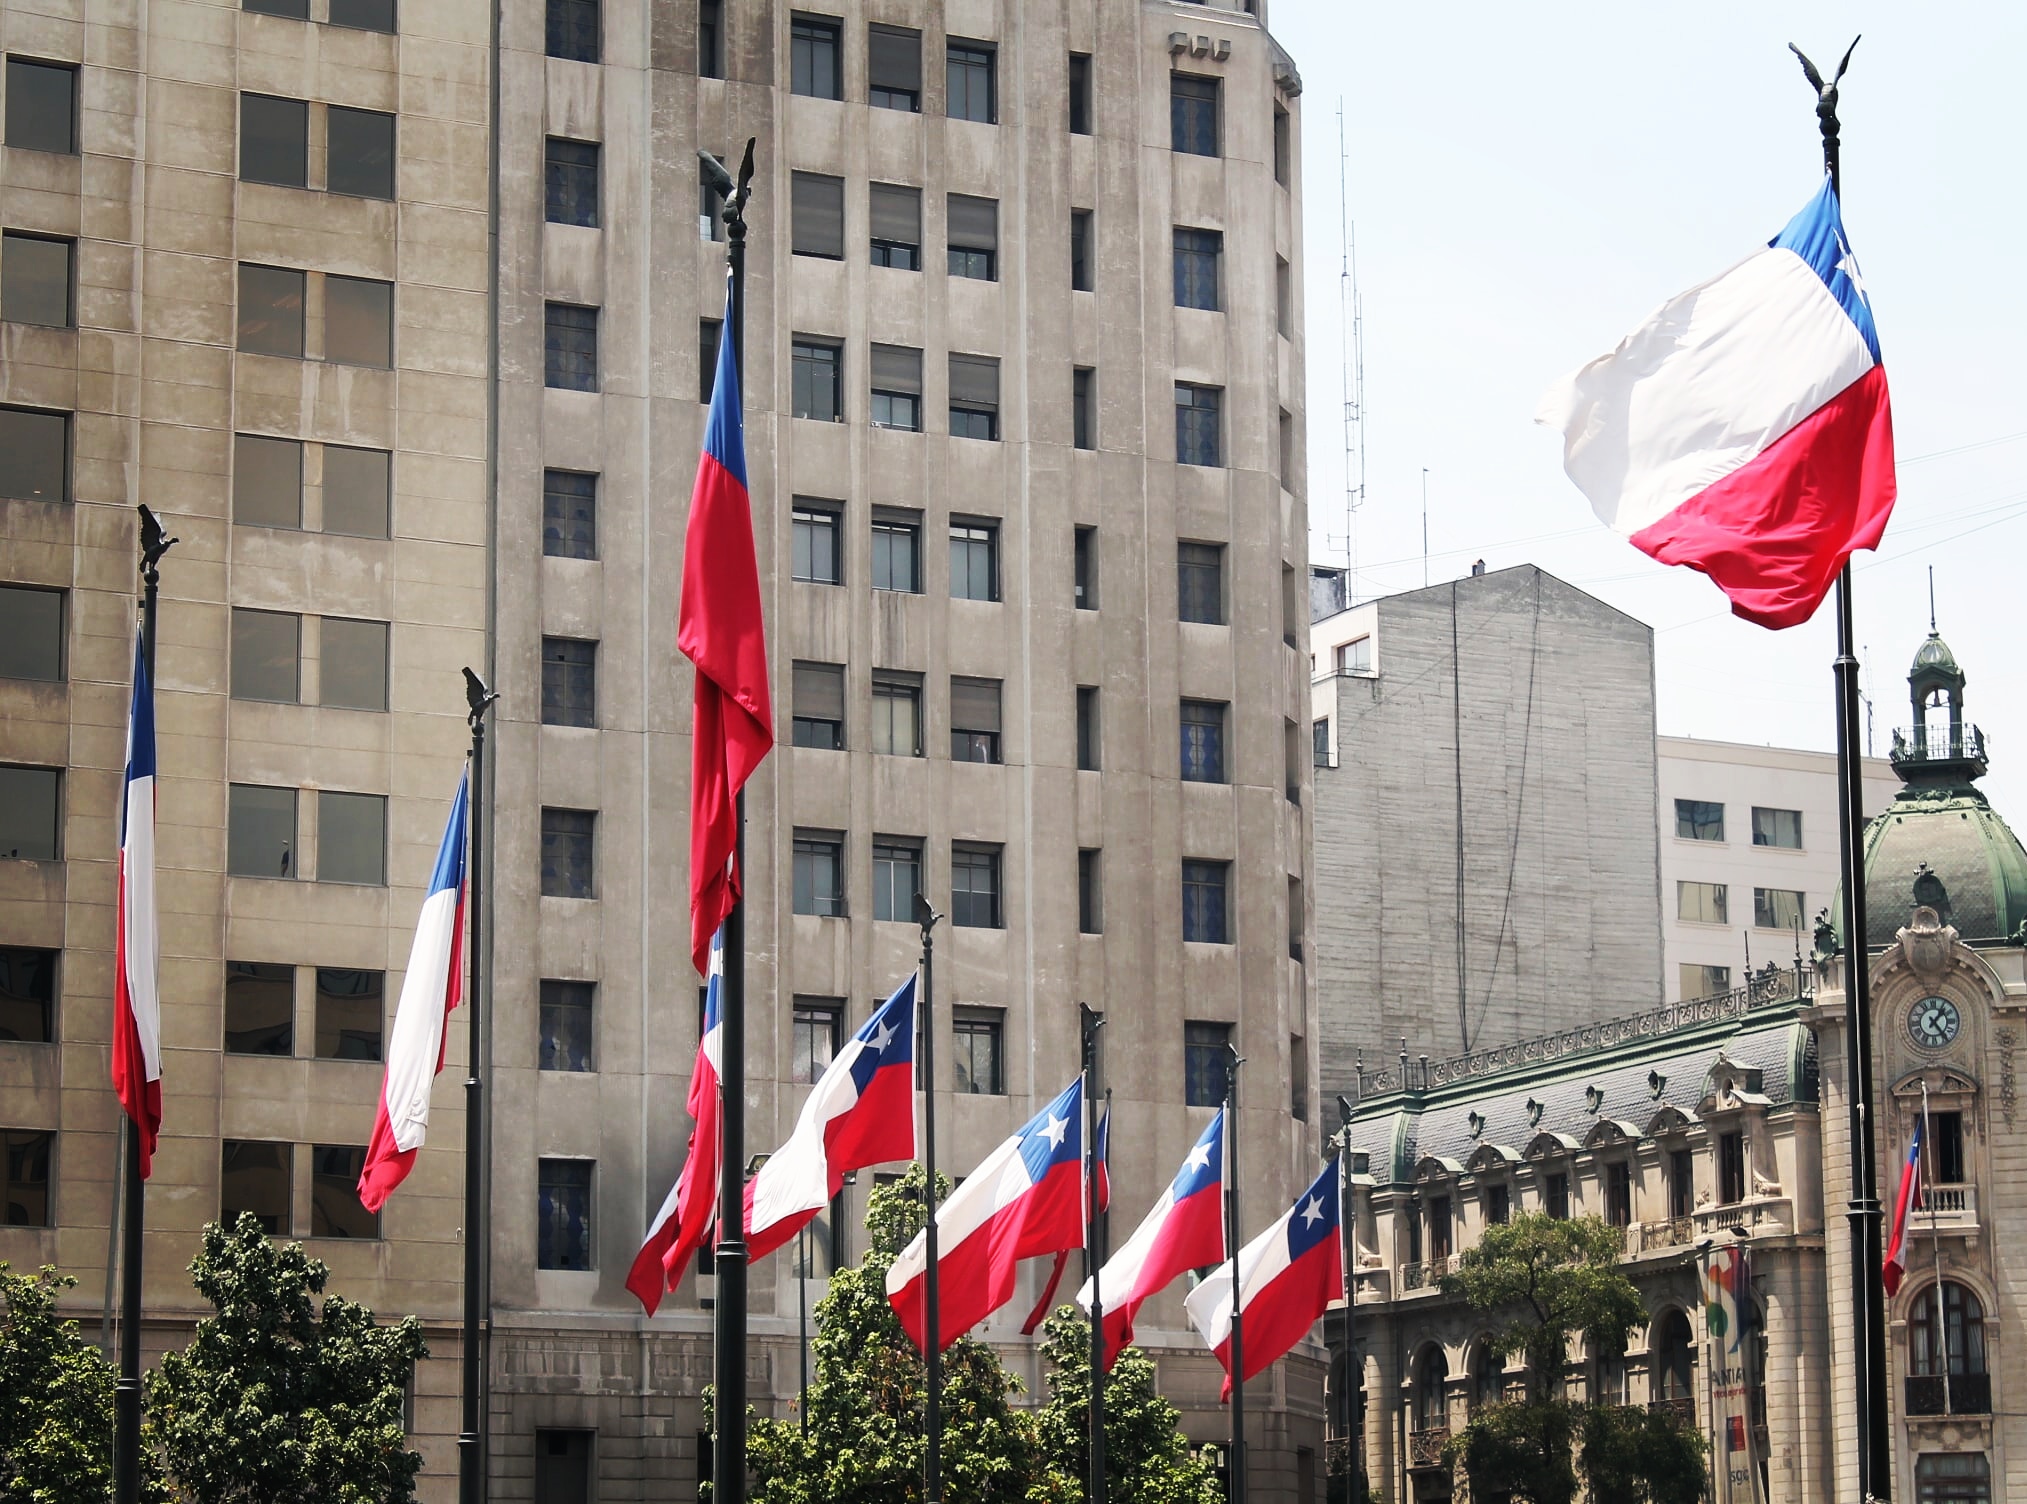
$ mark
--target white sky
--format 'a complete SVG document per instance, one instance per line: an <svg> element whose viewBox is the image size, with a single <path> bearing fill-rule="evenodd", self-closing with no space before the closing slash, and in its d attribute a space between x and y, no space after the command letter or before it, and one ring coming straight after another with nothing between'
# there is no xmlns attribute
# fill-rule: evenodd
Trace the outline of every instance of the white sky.
<svg viewBox="0 0 2027 1504"><path fill-rule="evenodd" d="M2027 59L2027 4L1732 3L1346 4L1338 0L1277 0L1270 19L1302 72L1311 553L1318 563L1347 561L1340 333L1339 99L1364 318L1367 496L1353 523L1361 596L1422 584L1422 470L1427 469L1430 580L1531 561L1655 626L1661 732L1825 749L1833 747L1833 602L1808 625L1776 634L1737 620L1703 576L1657 565L1603 528L1561 470L1559 439L1531 418L1550 381L1608 348L1668 296L1731 265L1776 233L1819 183L1820 148L1810 91L1786 45L1792 39L1827 69L1864 32L1842 92L1844 216L1873 301L1894 398L1902 493L1881 551L1856 560L1857 633L1876 698L1876 751L1908 720L1905 671L1928 626L1927 565L1935 565L1938 625L1968 673L1968 715L1986 729L1995 767L1983 786L2001 811L2027 828L2027 362L2027 287L2017 86Z"/></svg>

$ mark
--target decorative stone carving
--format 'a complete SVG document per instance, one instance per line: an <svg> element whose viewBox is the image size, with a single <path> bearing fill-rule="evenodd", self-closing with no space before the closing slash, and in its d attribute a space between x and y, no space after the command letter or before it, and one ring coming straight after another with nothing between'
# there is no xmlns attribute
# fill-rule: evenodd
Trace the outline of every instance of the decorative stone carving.
<svg viewBox="0 0 2027 1504"><path fill-rule="evenodd" d="M1959 938L1956 929L1943 923L1937 911L1925 905L1918 905L1913 911L1909 924L1898 931L1896 937L1903 961L1923 986L1935 988L1949 969L1950 955Z"/></svg>

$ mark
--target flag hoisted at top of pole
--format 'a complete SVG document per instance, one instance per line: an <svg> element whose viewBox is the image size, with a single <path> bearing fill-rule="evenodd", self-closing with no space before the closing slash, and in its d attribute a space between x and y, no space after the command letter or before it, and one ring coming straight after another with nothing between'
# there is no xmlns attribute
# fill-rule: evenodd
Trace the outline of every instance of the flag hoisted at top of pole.
<svg viewBox="0 0 2027 1504"><path fill-rule="evenodd" d="M115 1092L139 1136L138 1166L142 1177L149 1176L162 1118L160 1020L158 984L158 927L155 894L156 759L153 694L145 660L145 641L137 631L123 789L116 926L114 1037L110 1068Z"/></svg>
<svg viewBox="0 0 2027 1504"><path fill-rule="evenodd" d="M1773 629L1810 619L1853 551L1877 547L1896 499L1890 402L1867 288L1843 228L1837 191L1827 177L1820 191L1763 250L1664 304L1614 349L1558 384L1544 398L1536 420L1564 433L1566 470L1603 520L1661 563L1687 565L1708 575L1731 600L1735 614Z"/></svg>

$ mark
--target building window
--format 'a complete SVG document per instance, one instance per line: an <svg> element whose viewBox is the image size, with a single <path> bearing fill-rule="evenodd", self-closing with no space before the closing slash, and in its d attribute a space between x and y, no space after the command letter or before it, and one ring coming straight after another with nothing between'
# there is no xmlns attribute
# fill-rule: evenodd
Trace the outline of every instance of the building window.
<svg viewBox="0 0 2027 1504"><path fill-rule="evenodd" d="M948 272L951 276L990 281L997 280L997 200L951 193L947 201Z"/></svg>
<svg viewBox="0 0 2027 1504"><path fill-rule="evenodd" d="M1320 718L1312 721L1312 766L1319 768L1331 767L1330 740L1330 723L1328 718Z"/></svg>
<svg viewBox="0 0 2027 1504"><path fill-rule="evenodd" d="M1304 947L1307 914L1305 897L1301 879L1290 875L1287 879L1287 895L1288 955L1291 960L1301 963L1304 959Z"/></svg>
<svg viewBox="0 0 2027 1504"><path fill-rule="evenodd" d="M874 919L883 921L914 922L915 900L921 890L922 870L921 842L876 836L873 850Z"/></svg>
<svg viewBox="0 0 2027 1504"><path fill-rule="evenodd" d="M1092 450L1096 449L1095 371L1088 367L1073 368L1073 446L1080 450Z"/></svg>
<svg viewBox="0 0 2027 1504"><path fill-rule="evenodd" d="M951 598L996 602L999 598L998 544L999 530L997 522L953 517L949 525Z"/></svg>
<svg viewBox="0 0 2027 1504"><path fill-rule="evenodd" d="M995 82L995 50L991 45L977 42L960 42L953 39L947 46L947 112L950 118L992 124L996 119Z"/></svg>
<svg viewBox="0 0 2027 1504"><path fill-rule="evenodd" d="M1295 1122L1308 1121L1308 1051L1305 1036L1291 1034L1289 1062L1290 1114Z"/></svg>
<svg viewBox="0 0 2027 1504"><path fill-rule="evenodd" d="M1544 1184L1544 1209L1549 1216L1558 1220L1567 1220L1570 1215L1569 1178L1567 1172L1555 1172L1546 1176Z"/></svg>
<svg viewBox="0 0 2027 1504"><path fill-rule="evenodd" d="M1754 806L1751 813L1753 844L1757 847L1773 847L1791 849L1801 849L1803 845L1801 811L1767 808Z"/></svg>
<svg viewBox="0 0 2027 1504"><path fill-rule="evenodd" d="M1669 1150L1668 1194L1669 1200L1669 1215L1671 1219L1687 1218L1693 1214L1695 1179L1693 1151L1686 1149Z"/></svg>
<svg viewBox="0 0 2027 1504"><path fill-rule="evenodd" d="M1176 73L1171 75L1171 119L1172 151L1214 157L1220 155L1220 82L1215 78Z"/></svg>
<svg viewBox="0 0 2027 1504"><path fill-rule="evenodd" d="M795 661L792 668L792 741L795 746L823 750L841 750L845 747L844 692L844 670L842 665Z"/></svg>
<svg viewBox="0 0 2027 1504"><path fill-rule="evenodd" d="M1449 1259L1452 1249L1453 1214L1451 1197L1446 1196L1432 1197L1428 1205L1428 1251L1430 1260L1443 1261Z"/></svg>
<svg viewBox="0 0 2027 1504"><path fill-rule="evenodd" d="M994 764L1002 762L1002 680L953 676L951 683L951 756L955 761Z"/></svg>
<svg viewBox="0 0 2027 1504"><path fill-rule="evenodd" d="M1370 674L1372 670L1372 641L1369 635L1336 646L1333 650L1333 666L1336 673L1343 674Z"/></svg>
<svg viewBox="0 0 2027 1504"><path fill-rule="evenodd" d="M0 1210L4 1210L3 1225L18 1227L53 1227L50 1204L50 1160L54 1134L47 1132L0 1130L0 1173L4 1173L4 1183L0 1183Z"/></svg>
<svg viewBox="0 0 2027 1504"><path fill-rule="evenodd" d="M1678 919L1687 922L1722 924L1728 923L1728 891L1726 885L1706 882L1678 881Z"/></svg>
<svg viewBox="0 0 2027 1504"><path fill-rule="evenodd" d="M544 979L539 983L538 1070L564 1072L590 1072L596 1069L594 1049L594 982Z"/></svg>
<svg viewBox="0 0 2027 1504"><path fill-rule="evenodd" d="M1651 1368L1650 1389L1655 1397L1666 1400L1692 1400L1695 1393L1694 1373L1695 1363L1694 1337L1687 1316L1678 1309L1672 1309L1662 1319L1652 1341L1655 1356Z"/></svg>
<svg viewBox="0 0 2027 1504"><path fill-rule="evenodd" d="M391 34L396 32L396 13L395 0L330 0L329 21L332 26Z"/></svg>
<svg viewBox="0 0 2027 1504"><path fill-rule="evenodd" d="M595 474L546 469L544 475L543 553L548 556L589 560L597 558L597 478Z"/></svg>
<svg viewBox="0 0 2027 1504"><path fill-rule="evenodd" d="M1680 963L1678 969L1679 975L1680 1001L1689 1001L1721 995L1731 990L1731 972L1728 966Z"/></svg>
<svg viewBox="0 0 2027 1504"><path fill-rule="evenodd" d="M1631 1224L1631 1209L1630 1166L1623 1162L1613 1162L1606 1165L1606 1219L1611 1226L1623 1229Z"/></svg>
<svg viewBox="0 0 2027 1504"><path fill-rule="evenodd" d="M546 637L542 639L541 719L543 724L574 727L596 726L596 641Z"/></svg>
<svg viewBox="0 0 2027 1504"><path fill-rule="evenodd" d="M724 33L722 0L698 0L698 76L704 78L722 78L724 74Z"/></svg>
<svg viewBox="0 0 2027 1504"><path fill-rule="evenodd" d="M949 358L949 415L951 436L993 441L999 439L999 362L997 358L953 353Z"/></svg>
<svg viewBox="0 0 2027 1504"><path fill-rule="evenodd" d="M1078 135L1091 135L1093 128L1092 73L1092 59L1090 54L1072 52L1068 58L1068 122L1070 133Z"/></svg>
<svg viewBox="0 0 2027 1504"><path fill-rule="evenodd" d="M1986 1376L1985 1316L1976 1294L1964 1285L1946 1281L1939 1286L1932 1284L1917 1295L1909 1316L1909 1353L1911 1373L1918 1376ZM1938 1402L1931 1412L1925 1405L1913 1413L1941 1413L1945 1407ZM1989 1400L1974 1408L1972 1414L1989 1410ZM1952 1383L1950 1389L1954 1392L1973 1388Z"/></svg>
<svg viewBox="0 0 2027 1504"><path fill-rule="evenodd" d="M1505 1225L1511 1217L1510 1187L1503 1182L1488 1186L1486 1192L1486 1220L1489 1225Z"/></svg>
<svg viewBox="0 0 2027 1504"><path fill-rule="evenodd" d="M842 584L839 512L833 508L812 505L798 497L792 511L792 577L797 581L833 585Z"/></svg>
<svg viewBox="0 0 2027 1504"><path fill-rule="evenodd" d="M342 195L391 201L395 196L395 115L332 105L327 109L327 191Z"/></svg>
<svg viewBox="0 0 2027 1504"><path fill-rule="evenodd" d="M1078 686L1076 690L1076 746L1077 766L1080 771L1099 771L1101 764L1101 734L1099 708L1099 689L1095 686Z"/></svg>
<svg viewBox="0 0 2027 1504"><path fill-rule="evenodd" d="M1096 610L1098 606L1098 586L1097 529L1091 526L1077 526L1073 533L1073 581L1075 610Z"/></svg>
<svg viewBox="0 0 2027 1504"><path fill-rule="evenodd" d="M1744 1201L1746 1194L1747 1182L1744 1134L1738 1130L1719 1134L1717 1143L1718 1163L1719 1201L1721 1205L1732 1205Z"/></svg>
<svg viewBox="0 0 2027 1504"><path fill-rule="evenodd" d="M305 274L299 270L243 263L238 268L237 348L243 352L299 359L304 355Z"/></svg>
<svg viewBox="0 0 2027 1504"><path fill-rule="evenodd" d="M322 449L322 531L327 534L375 538L389 536L391 454L381 450L324 445Z"/></svg>
<svg viewBox="0 0 2027 1504"><path fill-rule="evenodd" d="M841 836L831 833L797 832L793 844L793 913L823 917L844 917L845 909Z"/></svg>
<svg viewBox="0 0 2027 1504"><path fill-rule="evenodd" d="M1914 1475L1918 1504L1990 1504L1991 1463L1983 1452L1936 1452L1917 1455ZM1965 1407L1951 1406L1952 1412L1962 1412Z"/></svg>
<svg viewBox="0 0 2027 1504"><path fill-rule="evenodd" d="M600 62L600 15L599 0L546 0L546 50L548 56L594 64Z"/></svg>
<svg viewBox="0 0 2027 1504"><path fill-rule="evenodd" d="M1102 848L1081 848L1078 853L1078 896L1079 930L1081 934L1099 934L1103 932Z"/></svg>
<svg viewBox="0 0 2027 1504"><path fill-rule="evenodd" d="M1216 311L1220 308L1219 275L1222 250L1222 233L1217 231L1176 227L1173 232L1173 264L1174 298L1176 306Z"/></svg>
<svg viewBox="0 0 2027 1504"><path fill-rule="evenodd" d="M1224 1102L1228 1083L1229 1065L1228 1049L1233 1028L1229 1023L1186 1021L1184 1025L1185 1065L1185 1099L1187 1105L1195 1107L1218 1107Z"/></svg>
<svg viewBox="0 0 2027 1504"><path fill-rule="evenodd" d="M292 1229L292 1174L293 1146L284 1142L225 1140L221 1144L220 1220L230 1226L243 1213L251 1213L269 1236L288 1236Z"/></svg>
<svg viewBox="0 0 2027 1504"><path fill-rule="evenodd" d="M317 881L324 882L376 886L385 885L386 796L325 790L318 793L318 843Z"/></svg>
<svg viewBox="0 0 2027 1504"><path fill-rule="evenodd" d="M68 414L0 407L0 498L60 502L68 500Z"/></svg>
<svg viewBox="0 0 2027 1504"><path fill-rule="evenodd" d="M1963 1128L1963 1114L1959 1111L1937 1111L1929 1114L1926 1135L1928 1141L1930 1164L1928 1175L1930 1185L1959 1185L1967 1181Z"/></svg>
<svg viewBox="0 0 2027 1504"><path fill-rule="evenodd" d="M295 529L302 525L302 476L303 446L301 442L238 433L234 444L233 519L238 524Z"/></svg>
<svg viewBox="0 0 2027 1504"><path fill-rule="evenodd" d="M378 970L321 967L315 972L315 1055L321 1059L376 1061L382 1059L385 1012L385 973Z"/></svg>
<svg viewBox="0 0 2027 1504"><path fill-rule="evenodd" d="M1801 891L1758 888L1754 888L1754 925L1758 927L1793 932L1801 927L1805 904L1805 893Z"/></svg>
<svg viewBox="0 0 2027 1504"><path fill-rule="evenodd" d="M7 147L61 154L77 154L78 70L76 66L11 57L7 58L5 140Z"/></svg>
<svg viewBox="0 0 2027 1504"><path fill-rule="evenodd" d="M1681 839L1724 842L1724 807L1723 803L1677 798L1675 802L1676 822L1676 836Z"/></svg>
<svg viewBox="0 0 2027 1504"><path fill-rule="evenodd" d="M320 703L328 707L384 712L388 707L389 623L326 616L321 623Z"/></svg>
<svg viewBox="0 0 2027 1504"><path fill-rule="evenodd" d="M1182 864L1183 934L1184 941L1218 944L1230 943L1228 904L1229 862L1185 859Z"/></svg>
<svg viewBox="0 0 2027 1504"><path fill-rule="evenodd" d="M877 754L910 757L923 756L921 701L921 675L875 670L871 683L872 719L872 749Z"/></svg>
<svg viewBox="0 0 2027 1504"><path fill-rule="evenodd" d="M708 406L714 395L723 321L712 318L700 318L698 343L699 361L699 377L698 402Z"/></svg>
<svg viewBox="0 0 2027 1504"><path fill-rule="evenodd" d="M293 1053L294 993L294 967L285 964L227 961L224 996L224 1051L229 1054L248 1054L287 1057Z"/></svg>
<svg viewBox="0 0 2027 1504"><path fill-rule="evenodd" d="M1277 331L1283 338L1293 338L1293 293L1292 272L1289 262L1284 258L1276 256L1276 309ZM1281 470L1284 481L1292 467L1284 454ZM1284 412L1280 415L1282 423L1290 423L1289 415Z"/></svg>
<svg viewBox="0 0 2027 1504"><path fill-rule="evenodd" d="M798 996L793 999L792 1036L790 1050L790 1081L796 1084L809 1085L818 1081L837 1053L840 1043L842 1000Z"/></svg>
<svg viewBox="0 0 2027 1504"><path fill-rule="evenodd" d="M67 329L73 325L73 242L69 240L7 231L0 243L0 320Z"/></svg>
<svg viewBox="0 0 2027 1504"><path fill-rule="evenodd" d="M548 222L589 227L599 225L599 181L600 147L598 143L547 137L545 148L546 197L545 216Z"/></svg>
<svg viewBox="0 0 2027 1504"><path fill-rule="evenodd" d="M874 182L869 188L869 220L871 260L873 265L912 271L921 270L921 189L902 185Z"/></svg>
<svg viewBox="0 0 2027 1504"><path fill-rule="evenodd" d="M1222 464L1220 442L1220 413L1222 389L1198 384L1175 383L1176 418L1176 457L1179 464L1217 467Z"/></svg>
<svg viewBox="0 0 2027 1504"><path fill-rule="evenodd" d="M0 946L0 1042L48 1043L54 1041L57 959L57 950L15 946Z"/></svg>
<svg viewBox="0 0 2027 1504"><path fill-rule="evenodd" d="M598 390L598 308L550 302L545 305L545 383L548 387L589 392Z"/></svg>
<svg viewBox="0 0 2027 1504"><path fill-rule="evenodd" d="M841 398L842 347L837 344L798 340L792 344L793 381L793 416L823 422L841 422L844 415Z"/></svg>
<svg viewBox="0 0 2027 1504"><path fill-rule="evenodd" d="M324 359L328 362L386 369L392 367L394 289L390 282L328 275L323 279L325 298Z"/></svg>
<svg viewBox="0 0 2027 1504"><path fill-rule="evenodd" d="M308 20L308 0L241 0L241 8L245 11L292 19Z"/></svg>
<svg viewBox="0 0 2027 1504"><path fill-rule="evenodd" d="M1092 237L1092 211L1082 209L1072 209L1070 219L1070 265L1072 290L1091 291L1094 285L1094 267Z"/></svg>
<svg viewBox="0 0 2027 1504"><path fill-rule="evenodd" d="M723 242L726 233L719 196L709 173L700 160L699 169L698 224L700 240L715 243Z"/></svg>
<svg viewBox="0 0 2027 1504"><path fill-rule="evenodd" d="M311 1149L312 1185L310 1236L320 1238L377 1239L381 1235L379 1214L367 1211L360 1202L357 1187L365 1165L365 1146L313 1145Z"/></svg>
<svg viewBox="0 0 2027 1504"><path fill-rule="evenodd" d="M595 876L595 811L543 807L541 831L541 891L544 896L579 899L593 899Z"/></svg>
<svg viewBox="0 0 2027 1504"><path fill-rule="evenodd" d="M232 876L294 878L293 844L295 839L297 790L290 788L232 783L229 789L228 814L228 873Z"/></svg>
<svg viewBox="0 0 2027 1504"><path fill-rule="evenodd" d="M791 22L791 93L808 97L836 100L841 97L840 26L834 18L796 15Z"/></svg>
<svg viewBox="0 0 2027 1504"><path fill-rule="evenodd" d="M844 253L843 198L843 178L797 171L791 175L791 246L793 254L841 261Z"/></svg>
<svg viewBox="0 0 2027 1504"><path fill-rule="evenodd" d="M294 614L233 608L231 615L231 648L229 670L230 698L291 704L299 702L300 617Z"/></svg>
<svg viewBox="0 0 2027 1504"><path fill-rule="evenodd" d="M590 1270L593 1266L593 1185L595 1161L583 1159L543 1159L538 1163L538 1268L556 1270Z"/></svg>
<svg viewBox="0 0 2027 1504"><path fill-rule="evenodd" d="M876 427L919 433L922 426L922 357L920 349L874 344L871 354L871 398L870 421Z"/></svg>
<svg viewBox="0 0 2027 1504"><path fill-rule="evenodd" d="M918 30L875 24L868 27L868 61L869 103L874 107L919 113L922 87L921 34Z"/></svg>
<svg viewBox="0 0 2027 1504"><path fill-rule="evenodd" d="M953 1011L954 1090L962 1094L1004 1095L1005 1090L1003 1067L1003 1014L998 1010L960 1008Z"/></svg>
<svg viewBox="0 0 2027 1504"><path fill-rule="evenodd" d="M58 861L61 857L62 769L0 764L0 860Z"/></svg>
<svg viewBox="0 0 2027 1504"><path fill-rule="evenodd" d="M919 514L903 514L882 509L875 512L872 525L871 580L873 589L912 593L920 593L919 543L920 539Z"/></svg>
<svg viewBox="0 0 2027 1504"><path fill-rule="evenodd" d="M953 925L961 927L1001 928L1001 847L961 843L953 843L951 913Z"/></svg>
<svg viewBox="0 0 2027 1504"><path fill-rule="evenodd" d="M1225 727L1227 707L1224 702L1183 700L1180 707L1180 775L1186 782L1227 783L1225 749Z"/></svg>
<svg viewBox="0 0 2027 1504"><path fill-rule="evenodd" d="M1288 112L1277 105L1273 111L1273 169L1276 182L1283 186L1289 186L1292 168L1292 148L1291 119Z"/></svg>

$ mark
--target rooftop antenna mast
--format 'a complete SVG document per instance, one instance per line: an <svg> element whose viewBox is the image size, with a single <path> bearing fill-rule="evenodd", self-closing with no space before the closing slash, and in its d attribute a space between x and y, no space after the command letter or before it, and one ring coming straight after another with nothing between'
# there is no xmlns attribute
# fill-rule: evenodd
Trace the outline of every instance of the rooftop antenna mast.
<svg viewBox="0 0 2027 1504"><path fill-rule="evenodd" d="M1348 214L1348 153L1343 98L1339 98L1337 116L1340 140L1340 226L1341 248L1340 299L1341 377L1343 400L1345 535L1342 539L1347 563L1345 602L1352 605L1359 595L1356 583L1357 558L1356 515L1363 505L1366 490L1364 417L1362 314L1357 284L1355 231Z"/></svg>
<svg viewBox="0 0 2027 1504"><path fill-rule="evenodd" d="M1931 626L1931 635L1937 632L1936 619L1933 564L1927 568Z"/></svg>

